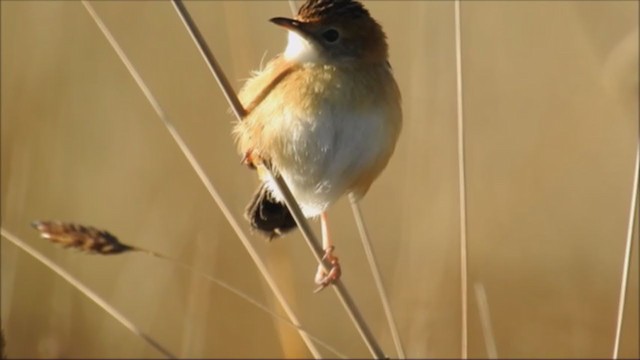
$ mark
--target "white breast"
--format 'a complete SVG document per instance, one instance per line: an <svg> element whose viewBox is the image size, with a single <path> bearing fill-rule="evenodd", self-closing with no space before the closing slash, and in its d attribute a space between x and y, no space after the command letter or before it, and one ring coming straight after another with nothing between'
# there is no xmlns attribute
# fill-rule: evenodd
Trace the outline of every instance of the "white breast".
<svg viewBox="0 0 640 360"><path fill-rule="evenodd" d="M389 131L385 127L387 123L382 112L374 109L366 113L355 113L350 109L334 109L328 108L319 112L315 120L301 119L293 114L285 112L282 131L284 144L282 153L273 155L272 159L293 193L307 217L317 216L348 191L352 181L377 160L386 144ZM266 181L277 198L282 198L271 178Z"/></svg>

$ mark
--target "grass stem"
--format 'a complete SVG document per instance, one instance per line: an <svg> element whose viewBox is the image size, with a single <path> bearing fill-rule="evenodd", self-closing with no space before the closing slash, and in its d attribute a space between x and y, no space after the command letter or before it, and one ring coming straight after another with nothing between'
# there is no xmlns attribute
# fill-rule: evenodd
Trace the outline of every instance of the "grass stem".
<svg viewBox="0 0 640 360"><path fill-rule="evenodd" d="M138 85L172 137L218 206L249 254L264 279L287 315L296 326L300 326L300 323L264 263L259 256L253 245L217 191L199 163L175 128L166 114L116 40L90 4L86 1L81 1L85 7ZM301 337L311 353L316 358L321 358L320 353L306 333L299 331ZM230 103L240 105L239 101L235 95L228 99ZM224 88L231 89L228 81L219 84ZM243 113L236 113L237 117ZM209 54L214 61L213 55Z"/></svg>
<svg viewBox="0 0 640 360"><path fill-rule="evenodd" d="M399 359L404 359L406 356L399 334L394 316L392 312L387 293L383 283L378 264L377 263L365 222L358 204L354 197L350 195L349 198L354 217L360 236L363 247L374 281L390 331L395 348Z"/></svg>
<svg viewBox="0 0 640 360"><path fill-rule="evenodd" d="M173 359L178 358L166 349L151 337L142 331L131 321L96 293L78 280L72 275L36 250L5 229L0 227L0 232L2 236L11 242L16 246L46 266L74 287L128 329L143 340L166 358Z"/></svg>
<svg viewBox="0 0 640 360"><path fill-rule="evenodd" d="M637 207L639 179L640 157L640 138L636 146L634 170L631 195L627 232L625 249L622 272L619 296L619 301L616 322L616 327L612 357L614 359L618 359L623 324L627 290L628 286L628 277L632 255L633 235L634 223L637 219Z"/></svg>
<svg viewBox="0 0 640 360"><path fill-rule="evenodd" d="M245 111L232 88L223 84L229 84L224 74L195 23L181 0L171 0L193 39L223 91L238 120L242 122ZM324 250L315 236L283 178L266 168L281 193L299 228L317 261L327 272L331 266L323 260ZM337 279L332 286L372 355L376 358L382 358L386 357L363 318L343 282Z"/></svg>
<svg viewBox="0 0 640 360"><path fill-rule="evenodd" d="M454 5L455 38L456 60L456 79L457 101L457 119L458 137L457 136L458 152L459 187L460 231L460 263L461 285L461 358L466 359L468 356L468 268L467 219L466 196L465 152L463 101L462 77L461 24L461 8L460 0L455 0Z"/></svg>
<svg viewBox="0 0 640 360"><path fill-rule="evenodd" d="M480 317L487 355L488 359L497 359L498 355L493 327L491 321L491 315L489 310L489 306L485 289L482 283L475 283L474 289L475 289L476 300Z"/></svg>

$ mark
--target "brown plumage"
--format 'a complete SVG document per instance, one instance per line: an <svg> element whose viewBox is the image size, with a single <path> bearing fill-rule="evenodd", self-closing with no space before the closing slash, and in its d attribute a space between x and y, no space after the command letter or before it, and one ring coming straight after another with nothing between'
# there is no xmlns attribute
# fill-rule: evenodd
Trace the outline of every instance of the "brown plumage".
<svg viewBox="0 0 640 360"><path fill-rule="evenodd" d="M267 174L258 166L266 164L283 176L307 217L318 216L342 195L352 193L358 198L362 197L387 164L394 149L401 127L400 93L388 63L388 50L385 33L360 2L352 0L308 0L301 7L295 19L275 18L270 21L289 30L289 41L286 51L269 62L263 70L254 73L239 93L239 97L247 112L246 117L235 126L234 133L245 164L258 168L262 184L247 208L245 215L252 227L271 238L276 237L295 227L295 223Z"/></svg>
<svg viewBox="0 0 640 360"><path fill-rule="evenodd" d="M252 227L271 238L282 235L296 225L284 203L282 195L270 174L262 170L264 165L280 175L287 184L306 218L320 216L323 229L327 229L326 210L344 194L353 194L356 200L361 198L386 166L394 150L402 124L400 93L388 62L388 49L385 33L360 2L353 0L308 0L300 9L295 19L281 17L271 18L271 22L286 29L289 35L286 50L271 60L264 68L247 81L238 95L248 114L233 128L244 163L257 168L262 184L247 209L246 215ZM323 231L323 247L326 251L325 258L333 265L330 274L319 272L316 281L325 286L340 275L336 257L332 254L333 246L327 231Z"/></svg>
<svg viewBox="0 0 640 360"><path fill-rule="evenodd" d="M369 16L369 13L362 4L356 1L348 0L309 0L302 5L299 10L297 16L298 19L304 19L308 21L316 21L328 17L341 17L352 20L360 18L364 16Z"/></svg>

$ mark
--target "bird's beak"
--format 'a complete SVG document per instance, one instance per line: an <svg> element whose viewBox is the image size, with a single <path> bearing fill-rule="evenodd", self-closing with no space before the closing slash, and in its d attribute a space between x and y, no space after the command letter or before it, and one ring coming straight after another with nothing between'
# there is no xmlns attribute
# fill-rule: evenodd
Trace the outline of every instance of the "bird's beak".
<svg viewBox="0 0 640 360"><path fill-rule="evenodd" d="M271 22L277 25L285 28L291 30L299 29L301 23L293 19L281 17L277 17L270 19L270 23Z"/></svg>
<svg viewBox="0 0 640 360"><path fill-rule="evenodd" d="M308 31L306 28L305 23L293 19L281 17L276 17L269 20L271 22L288 30L293 31L301 35L308 35Z"/></svg>

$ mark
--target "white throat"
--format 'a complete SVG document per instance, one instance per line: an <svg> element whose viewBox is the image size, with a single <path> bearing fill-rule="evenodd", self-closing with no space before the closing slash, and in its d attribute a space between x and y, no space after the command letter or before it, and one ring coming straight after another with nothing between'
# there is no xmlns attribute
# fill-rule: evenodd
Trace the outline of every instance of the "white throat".
<svg viewBox="0 0 640 360"><path fill-rule="evenodd" d="M288 31L288 43L284 53L284 57L285 59L302 63L305 62L315 62L318 58L318 53L312 44L294 31Z"/></svg>

